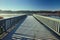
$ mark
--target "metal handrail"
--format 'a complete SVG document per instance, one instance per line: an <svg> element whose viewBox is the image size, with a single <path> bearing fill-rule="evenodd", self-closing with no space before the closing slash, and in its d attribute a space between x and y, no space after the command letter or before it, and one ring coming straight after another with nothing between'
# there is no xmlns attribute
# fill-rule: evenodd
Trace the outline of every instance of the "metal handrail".
<svg viewBox="0 0 60 40"><path fill-rule="evenodd" d="M34 14L32 15L44 24L49 28L54 31L54 32L60 36L60 20L58 19L53 18L44 16Z"/></svg>
<svg viewBox="0 0 60 40"><path fill-rule="evenodd" d="M27 15L23 15L15 17L11 18L5 19L0 20L0 36L3 32L7 32L7 30L19 22L20 20L25 18L26 16Z"/></svg>

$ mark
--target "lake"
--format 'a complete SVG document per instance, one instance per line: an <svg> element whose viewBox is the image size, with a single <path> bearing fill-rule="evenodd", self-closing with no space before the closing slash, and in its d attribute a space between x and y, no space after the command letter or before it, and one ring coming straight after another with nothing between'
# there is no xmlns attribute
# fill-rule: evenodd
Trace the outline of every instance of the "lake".
<svg viewBox="0 0 60 40"><path fill-rule="evenodd" d="M16 14L18 13L14 14L7 14L1 13L3 14L0 14L0 16L2 16L4 19L13 17L22 15L26 15L24 14Z"/></svg>
<svg viewBox="0 0 60 40"><path fill-rule="evenodd" d="M58 19L60 19L60 17L58 16L48 16L50 17Z"/></svg>

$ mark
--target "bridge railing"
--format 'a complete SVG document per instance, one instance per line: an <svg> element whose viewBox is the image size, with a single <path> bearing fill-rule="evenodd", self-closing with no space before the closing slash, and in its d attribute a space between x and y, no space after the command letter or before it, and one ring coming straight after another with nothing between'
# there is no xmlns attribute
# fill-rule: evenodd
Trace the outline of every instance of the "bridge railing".
<svg viewBox="0 0 60 40"><path fill-rule="evenodd" d="M6 19L1 19L0 22L0 36L3 32L7 32L8 29L12 27L16 24L21 20L25 18L26 16L27 15L22 15L20 16L14 17Z"/></svg>
<svg viewBox="0 0 60 40"><path fill-rule="evenodd" d="M44 16L33 14L34 17L38 19L38 20L44 24L49 28L60 36L60 20L58 19L53 18Z"/></svg>

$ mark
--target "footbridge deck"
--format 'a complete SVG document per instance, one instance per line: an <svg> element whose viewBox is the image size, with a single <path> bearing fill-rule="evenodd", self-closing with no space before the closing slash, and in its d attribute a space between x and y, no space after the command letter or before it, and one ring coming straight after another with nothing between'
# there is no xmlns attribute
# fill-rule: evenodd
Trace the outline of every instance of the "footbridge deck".
<svg viewBox="0 0 60 40"><path fill-rule="evenodd" d="M43 25L36 20L33 16L28 16L18 29L16 31L13 35L13 37L12 35L13 39L22 39L20 38L25 37L33 39L33 38L38 39L42 39L43 40L43 39L47 40L51 39L49 40L55 40L53 39L58 40L48 29L43 26L45 25Z"/></svg>
<svg viewBox="0 0 60 40"><path fill-rule="evenodd" d="M0 39L2 39L2 40L60 40L57 38L58 37L41 23L38 21L33 16L27 16L27 17L25 17L25 19L24 18L21 18L22 20L19 19L17 16L18 20L17 21L16 20L13 22L15 26L15 28L14 27L12 31L9 31L5 33L8 33L5 37L1 38L2 37L0 33ZM18 21L18 23L15 24L14 22L16 21L17 22ZM22 20L25 20L22 22ZM21 20L19 21L19 20ZM8 23L9 24L9 23ZM12 25L11 26L12 26ZM19 27L18 26L19 26ZM6 30L5 30L6 31ZM9 32L9 33L8 33Z"/></svg>

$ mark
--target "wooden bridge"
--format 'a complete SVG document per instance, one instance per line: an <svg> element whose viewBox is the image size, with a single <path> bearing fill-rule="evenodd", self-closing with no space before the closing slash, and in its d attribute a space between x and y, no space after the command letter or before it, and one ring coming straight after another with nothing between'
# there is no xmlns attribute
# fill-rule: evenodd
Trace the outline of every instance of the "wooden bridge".
<svg viewBox="0 0 60 40"><path fill-rule="evenodd" d="M43 16L39 15L37 15L33 14L33 16L23 15L10 18L6 19L1 19L0 22L0 39L3 40L59 40L60 38L60 20L56 19Z"/></svg>

